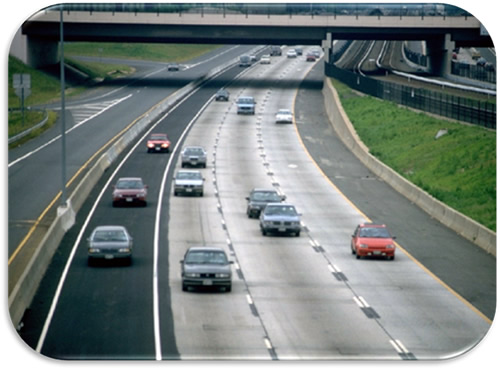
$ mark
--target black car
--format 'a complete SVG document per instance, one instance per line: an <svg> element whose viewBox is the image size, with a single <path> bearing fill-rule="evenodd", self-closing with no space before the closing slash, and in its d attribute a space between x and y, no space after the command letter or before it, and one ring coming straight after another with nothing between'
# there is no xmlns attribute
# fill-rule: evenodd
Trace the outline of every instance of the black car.
<svg viewBox="0 0 500 369"><path fill-rule="evenodd" d="M285 200L287 196L278 194L276 190L272 189L268 189L254 188L250 193L248 197L246 197L247 202L247 214L249 218L254 217L258 218L262 210L270 203L279 203Z"/></svg>
<svg viewBox="0 0 500 369"><path fill-rule="evenodd" d="M228 101L229 99L229 92L226 90L222 88L219 90L218 90L215 96L215 100L218 101Z"/></svg>

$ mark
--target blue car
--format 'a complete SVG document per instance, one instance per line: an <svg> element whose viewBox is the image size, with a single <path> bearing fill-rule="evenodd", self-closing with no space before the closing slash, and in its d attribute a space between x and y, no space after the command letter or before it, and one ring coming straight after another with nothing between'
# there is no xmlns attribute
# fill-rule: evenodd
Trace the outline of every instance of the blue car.
<svg viewBox="0 0 500 369"><path fill-rule="evenodd" d="M271 203L266 205L266 206L260 215L260 225L261 231L264 236L270 233L279 234L293 234L298 237L301 231L301 220L300 218L301 214L297 213L295 206L293 205L281 203Z"/></svg>

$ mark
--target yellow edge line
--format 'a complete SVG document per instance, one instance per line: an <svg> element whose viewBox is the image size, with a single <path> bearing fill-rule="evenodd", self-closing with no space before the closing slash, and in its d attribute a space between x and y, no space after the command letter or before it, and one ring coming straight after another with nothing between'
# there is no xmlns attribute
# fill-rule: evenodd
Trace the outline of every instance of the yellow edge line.
<svg viewBox="0 0 500 369"><path fill-rule="evenodd" d="M138 117L112 138L97 151L85 162L67 183L66 187L70 186L87 166L92 162L97 155L98 155L107 147L134 125L136 122L149 113L168 98L172 95L170 95L152 107L147 111ZM20 252L48 212L51 207L55 204L57 200L61 197L62 191L59 191L58 193L49 204L42 212L21 242L19 244L8 260L8 267L11 264ZM172 93L175 94L176 92Z"/></svg>
<svg viewBox="0 0 500 369"><path fill-rule="evenodd" d="M441 285L484 320L491 325L492 321L468 301L438 277L420 262L399 244L395 242L396 246L407 256L423 270ZM293 123L296 134L303 149L312 162L327 182L337 191L340 196L368 222L372 222L370 218L365 214L349 199L348 199L323 171L311 155L307 149L299 133L294 114L293 119ZM294 112L295 110L295 103L299 89L297 89L293 101Z"/></svg>

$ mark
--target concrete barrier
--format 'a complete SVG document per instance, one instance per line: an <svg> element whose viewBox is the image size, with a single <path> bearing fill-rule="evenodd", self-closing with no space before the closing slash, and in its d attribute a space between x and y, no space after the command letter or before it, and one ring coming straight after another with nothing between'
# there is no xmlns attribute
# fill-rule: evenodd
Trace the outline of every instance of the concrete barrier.
<svg viewBox="0 0 500 369"><path fill-rule="evenodd" d="M331 124L338 135L344 143L365 166L404 196L421 208L431 216L460 235L496 257L496 233L468 217L453 209L430 195L393 170L370 154L368 149L360 139L342 107L339 97L329 78L325 78L323 90L326 111Z"/></svg>
<svg viewBox="0 0 500 369"><path fill-rule="evenodd" d="M9 313L14 326L18 327L26 309L30 304L43 277L65 233L74 223L76 214L97 182L105 171L128 145L135 139L150 125L203 83L239 62L238 57L212 70L172 94L149 110L102 155L79 183L68 199L66 208L58 209L58 214L34 252L23 273L9 295ZM260 47L252 49L251 53L259 51Z"/></svg>

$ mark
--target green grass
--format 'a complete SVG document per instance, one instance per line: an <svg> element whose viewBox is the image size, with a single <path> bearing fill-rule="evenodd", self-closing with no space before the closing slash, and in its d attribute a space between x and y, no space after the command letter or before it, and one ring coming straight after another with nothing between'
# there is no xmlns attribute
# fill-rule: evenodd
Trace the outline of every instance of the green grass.
<svg viewBox="0 0 500 369"><path fill-rule="evenodd" d="M75 59L74 56L85 56L110 57L124 59L136 59L166 62L172 61L181 62L192 59L217 48L218 45L153 44L142 44L102 43L80 42L78 43L65 43L65 59L67 63L89 76L89 81L97 81L118 78L134 73L134 69L124 64L111 64L99 62L86 62ZM61 96L59 79L26 65L16 58L9 55L8 70L8 108L13 110L8 115L8 129L10 137L38 123L43 113L32 111L26 111L24 124L22 124L21 113L14 110L21 107L21 102L13 88L13 74L20 73L26 73L31 75L31 95L25 99L25 107L49 103L58 100ZM89 86L66 86L66 96L74 96L84 91ZM30 136L31 137L49 127L58 117L54 114L49 114L49 124Z"/></svg>
<svg viewBox="0 0 500 369"><path fill-rule="evenodd" d="M496 232L496 132L473 126L447 121L400 107L393 103L379 100L368 96L360 96L341 83L331 80L338 92L345 110L360 137L373 155L402 175L438 199ZM440 129L446 129L448 133L440 138L434 139Z"/></svg>
<svg viewBox="0 0 500 369"><path fill-rule="evenodd" d="M178 44L155 44L133 43L105 43L83 42L65 43L65 55L70 56L82 55L100 57L110 57L124 59L130 59L154 61L165 62L183 62L205 54L207 52L219 47L219 45Z"/></svg>

